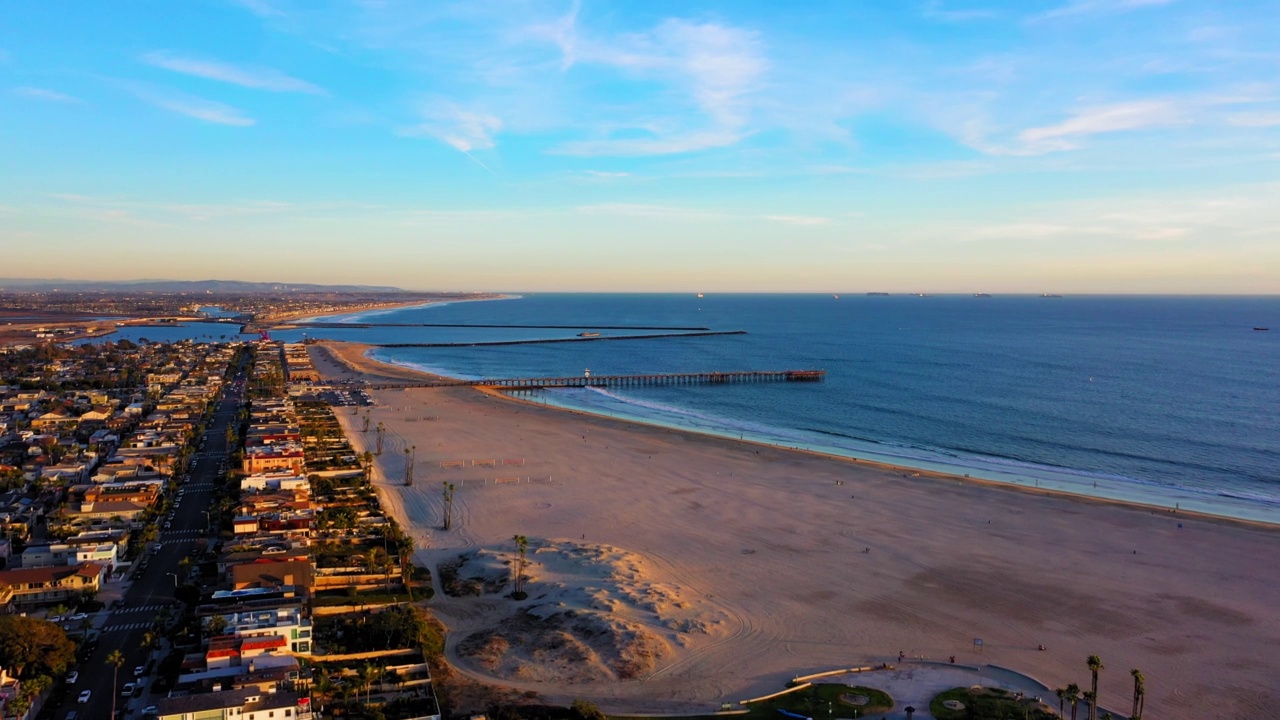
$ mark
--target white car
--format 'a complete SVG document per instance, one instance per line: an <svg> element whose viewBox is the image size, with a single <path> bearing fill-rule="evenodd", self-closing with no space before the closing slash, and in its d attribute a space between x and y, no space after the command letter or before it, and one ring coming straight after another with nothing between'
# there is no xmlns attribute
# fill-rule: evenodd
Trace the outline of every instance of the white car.
<svg viewBox="0 0 1280 720"><path fill-rule="evenodd" d="M133 673L135 677L143 675L145 671L145 666L135 666Z"/></svg>
<svg viewBox="0 0 1280 720"><path fill-rule="evenodd" d="M126 697L132 695L136 687L135 683L129 682L124 685L121 690L121 695Z"/></svg>
<svg viewBox="0 0 1280 720"><path fill-rule="evenodd" d="M158 707L155 705L150 705L141 709L141 714L144 716L154 716L158 714Z"/></svg>
<svg viewBox="0 0 1280 720"><path fill-rule="evenodd" d="M85 690L80 693L78 697L77 702L81 704L85 704L89 702L91 698L92 694L90 690Z"/></svg>
<svg viewBox="0 0 1280 720"><path fill-rule="evenodd" d="M78 680L78 671L71 671L66 677L66 682L69 684L75 684Z"/></svg>
<svg viewBox="0 0 1280 720"><path fill-rule="evenodd" d="M88 614L84 613L77 613L72 615L67 619L74 621L80 621L84 620L88 618Z"/></svg>

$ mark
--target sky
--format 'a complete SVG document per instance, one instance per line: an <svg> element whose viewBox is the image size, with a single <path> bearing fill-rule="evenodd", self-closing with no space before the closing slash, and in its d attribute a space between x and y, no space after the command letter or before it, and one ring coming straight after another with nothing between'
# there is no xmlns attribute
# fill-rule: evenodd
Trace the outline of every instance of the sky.
<svg viewBox="0 0 1280 720"><path fill-rule="evenodd" d="M644 1L214 0L107 2L10 0L0 16L0 277L217 279L393 285L414 290L855 292L1280 293L1280 0L962 0Z"/></svg>

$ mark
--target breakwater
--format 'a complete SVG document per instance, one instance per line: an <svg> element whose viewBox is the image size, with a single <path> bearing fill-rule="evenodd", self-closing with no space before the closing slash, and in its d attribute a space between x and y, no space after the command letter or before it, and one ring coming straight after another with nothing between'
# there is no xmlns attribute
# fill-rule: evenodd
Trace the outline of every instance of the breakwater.
<svg viewBox="0 0 1280 720"><path fill-rule="evenodd" d="M746 330L724 331L687 332L634 335L599 336L521 340L438 343L394 343L374 344L373 347L390 348L442 348L496 346L600 341L637 340L667 338L719 336L732 335L746 335Z"/></svg>

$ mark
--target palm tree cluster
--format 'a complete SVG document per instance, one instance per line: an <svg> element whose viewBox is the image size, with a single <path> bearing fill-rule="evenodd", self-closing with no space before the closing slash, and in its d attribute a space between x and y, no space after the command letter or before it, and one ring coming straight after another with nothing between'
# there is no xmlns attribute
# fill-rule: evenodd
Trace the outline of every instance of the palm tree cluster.
<svg viewBox="0 0 1280 720"><path fill-rule="evenodd" d="M1069 704L1072 710L1071 715L1072 720L1077 720L1078 703L1082 700L1088 705L1087 720L1098 720L1098 684L1099 674L1105 667L1098 655L1090 655L1086 660L1086 666L1091 674L1091 689L1081 692L1079 685L1073 683L1063 688L1058 688L1054 691L1059 700L1059 715L1065 718L1065 707ZM1132 707L1130 720L1140 720L1145 704L1145 678L1139 669L1134 668L1130 672L1134 682ZM1109 713L1103 716L1107 720L1111 717Z"/></svg>

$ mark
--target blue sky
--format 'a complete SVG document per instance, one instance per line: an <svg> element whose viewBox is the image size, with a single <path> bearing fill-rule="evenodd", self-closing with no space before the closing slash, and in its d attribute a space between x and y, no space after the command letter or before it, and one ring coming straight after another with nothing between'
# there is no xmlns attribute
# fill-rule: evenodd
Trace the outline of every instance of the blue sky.
<svg viewBox="0 0 1280 720"><path fill-rule="evenodd" d="M74 3L15 0L0 10L0 240L8 250L0 277L234 279L392 284L415 289L493 290L1080 292L1280 293L1280 0L938 0L546 2L428 2L424 0L190 0L183 2Z"/></svg>

